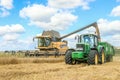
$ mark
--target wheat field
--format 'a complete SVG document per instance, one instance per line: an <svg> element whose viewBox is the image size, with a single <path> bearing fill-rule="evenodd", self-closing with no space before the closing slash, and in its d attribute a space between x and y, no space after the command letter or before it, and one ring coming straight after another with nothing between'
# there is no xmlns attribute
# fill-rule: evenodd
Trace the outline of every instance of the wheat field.
<svg viewBox="0 0 120 80"><path fill-rule="evenodd" d="M0 57L0 80L119 80L120 78L120 56L114 56L114 60L113 62L109 62L101 65L91 65L89 66L85 63L78 64L74 65L66 65L64 62L64 57L60 57L56 58L52 57L46 58L33 58L35 57L29 58L22 58L12 57L8 58L4 57Z"/></svg>

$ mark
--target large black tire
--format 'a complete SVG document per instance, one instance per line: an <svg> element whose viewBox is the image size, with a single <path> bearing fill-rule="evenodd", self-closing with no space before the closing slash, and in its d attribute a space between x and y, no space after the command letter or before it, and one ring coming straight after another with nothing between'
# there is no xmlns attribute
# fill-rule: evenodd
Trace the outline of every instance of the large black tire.
<svg viewBox="0 0 120 80"><path fill-rule="evenodd" d="M88 60L87 61L89 65L95 65L93 64L97 65L98 63L98 52L95 50L91 50L89 54L88 55Z"/></svg>
<svg viewBox="0 0 120 80"><path fill-rule="evenodd" d="M39 51L35 51L34 54L34 56L38 57L39 55Z"/></svg>
<svg viewBox="0 0 120 80"><path fill-rule="evenodd" d="M50 52L46 51L45 50L44 55L46 58L49 57L49 53Z"/></svg>
<svg viewBox="0 0 120 80"><path fill-rule="evenodd" d="M28 56L30 56L30 51L27 50L25 53L26 58Z"/></svg>
<svg viewBox="0 0 120 80"><path fill-rule="evenodd" d="M100 56L100 63L103 64L106 62L105 52L104 49L101 49Z"/></svg>
<svg viewBox="0 0 120 80"><path fill-rule="evenodd" d="M65 54L65 63L68 64L73 64L72 55L73 50L68 50Z"/></svg>

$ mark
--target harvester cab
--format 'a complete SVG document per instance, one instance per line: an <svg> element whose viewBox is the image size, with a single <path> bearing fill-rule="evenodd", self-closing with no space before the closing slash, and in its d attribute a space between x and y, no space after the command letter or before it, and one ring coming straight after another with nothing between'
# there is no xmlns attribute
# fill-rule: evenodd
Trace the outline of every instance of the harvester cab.
<svg viewBox="0 0 120 80"><path fill-rule="evenodd" d="M40 36L35 38L39 39L38 40L38 47L48 47L50 45L51 41L51 37L47 36Z"/></svg>
<svg viewBox="0 0 120 80"><path fill-rule="evenodd" d="M39 53L45 55L43 54L50 55L56 55L54 54L60 55L64 55L67 49L68 49L67 45L67 41L63 41L60 39L60 35L59 32L53 30L49 30L47 31L43 31L42 35L38 36L35 37L36 40L37 38L37 48L39 52ZM37 55L39 55L38 53Z"/></svg>

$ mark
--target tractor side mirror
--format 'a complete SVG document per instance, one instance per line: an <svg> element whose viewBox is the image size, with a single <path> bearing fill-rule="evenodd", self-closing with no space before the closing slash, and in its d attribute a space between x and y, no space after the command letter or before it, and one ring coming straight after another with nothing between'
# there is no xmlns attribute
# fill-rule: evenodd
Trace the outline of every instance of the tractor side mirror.
<svg viewBox="0 0 120 80"><path fill-rule="evenodd" d="M35 38L34 36L33 41L34 43Z"/></svg>
<svg viewBox="0 0 120 80"><path fill-rule="evenodd" d="M80 36L78 35L76 35L75 38L75 40Z"/></svg>
<svg viewBox="0 0 120 80"><path fill-rule="evenodd" d="M75 41L77 38L79 43L80 41L80 37L81 36L77 35L75 37Z"/></svg>
<svg viewBox="0 0 120 80"><path fill-rule="evenodd" d="M77 38L77 36L75 36L75 41Z"/></svg>

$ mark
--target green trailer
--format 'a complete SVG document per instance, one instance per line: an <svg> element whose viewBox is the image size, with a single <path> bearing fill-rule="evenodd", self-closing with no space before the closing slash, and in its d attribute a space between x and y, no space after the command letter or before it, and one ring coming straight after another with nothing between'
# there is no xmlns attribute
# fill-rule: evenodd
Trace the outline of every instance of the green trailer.
<svg viewBox="0 0 120 80"><path fill-rule="evenodd" d="M87 62L89 64L100 64L98 63L102 64L106 62L109 62L113 60L113 56L115 55L114 47L108 43L106 42L102 42L100 41L100 37L94 34L82 34L84 35L80 35L76 37L78 41L76 45L76 49L69 49L66 51L65 58L65 63L68 64L76 64L77 62L81 63L79 62Z"/></svg>

